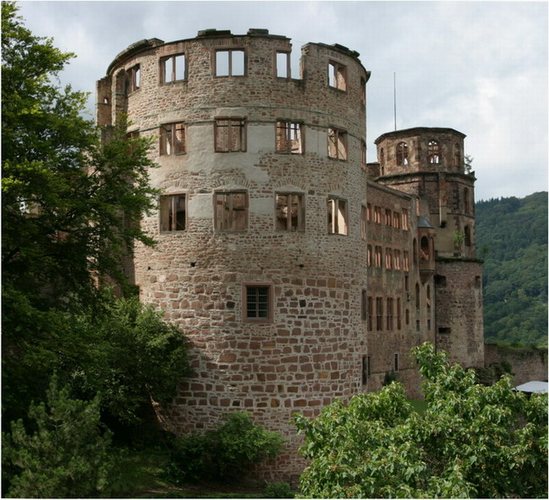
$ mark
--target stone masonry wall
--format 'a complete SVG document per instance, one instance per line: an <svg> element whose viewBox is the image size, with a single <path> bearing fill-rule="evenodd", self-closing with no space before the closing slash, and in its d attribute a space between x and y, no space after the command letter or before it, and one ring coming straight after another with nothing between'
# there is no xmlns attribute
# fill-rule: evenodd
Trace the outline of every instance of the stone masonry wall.
<svg viewBox="0 0 549 500"><path fill-rule="evenodd" d="M513 375L512 379L514 386L519 385L533 380L544 381L548 381L548 362L547 350L528 348L523 348L505 347L492 344L485 344L484 348L485 356L485 366L487 367L493 364L505 362L510 363Z"/></svg>

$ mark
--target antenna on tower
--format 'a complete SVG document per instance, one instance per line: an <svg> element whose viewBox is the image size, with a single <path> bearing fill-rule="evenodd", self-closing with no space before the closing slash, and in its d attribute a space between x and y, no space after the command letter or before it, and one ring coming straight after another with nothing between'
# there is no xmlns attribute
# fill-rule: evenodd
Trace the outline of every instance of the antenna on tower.
<svg viewBox="0 0 549 500"><path fill-rule="evenodd" d="M394 127L395 131L397 130L396 111L396 72L394 72L393 85L394 83L394 93L393 98L394 104L393 109L394 107Z"/></svg>

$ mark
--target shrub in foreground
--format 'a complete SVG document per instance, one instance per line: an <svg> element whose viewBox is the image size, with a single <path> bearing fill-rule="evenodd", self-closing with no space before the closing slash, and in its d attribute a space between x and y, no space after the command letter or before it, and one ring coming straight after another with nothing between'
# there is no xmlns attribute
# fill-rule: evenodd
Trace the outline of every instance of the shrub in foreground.
<svg viewBox="0 0 549 500"><path fill-rule="evenodd" d="M187 481L208 479L209 480L233 480L239 478L244 474L249 471L252 466L267 458L274 458L279 452L282 446L283 440L279 433L268 431L258 425L254 424L249 414L242 412L235 412L226 416L223 424L216 429L200 433L195 433L176 439L174 445L172 453L172 461L180 475L180 479Z"/></svg>

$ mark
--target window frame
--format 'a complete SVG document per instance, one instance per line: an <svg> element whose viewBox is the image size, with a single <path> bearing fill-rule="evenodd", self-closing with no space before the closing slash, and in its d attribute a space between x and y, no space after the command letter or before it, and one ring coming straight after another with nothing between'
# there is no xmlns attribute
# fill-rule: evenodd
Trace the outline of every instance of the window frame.
<svg viewBox="0 0 549 500"><path fill-rule="evenodd" d="M247 77L247 50L243 47L232 47L230 48L216 48L213 55L214 65L214 78L225 78L229 77L234 78ZM218 67L217 54L222 52L228 52L228 59L227 63L228 75L218 75ZM243 74L233 74L233 52L243 52Z"/></svg>
<svg viewBox="0 0 549 500"><path fill-rule="evenodd" d="M277 191L274 195L274 217L275 231L300 232L305 231L305 196L303 192L289 191ZM292 222L292 217L286 216L286 228L279 227L278 208L278 196L286 196L290 200L287 202L288 214L290 211L290 207L293 197L297 197L298 201L297 226L294 229Z"/></svg>
<svg viewBox="0 0 549 500"><path fill-rule="evenodd" d="M395 146L396 162L397 166L405 166L403 167L409 166L409 149L408 145L405 141L401 141Z"/></svg>
<svg viewBox="0 0 549 500"><path fill-rule="evenodd" d="M334 60L329 60L327 68L327 79L328 87L342 92L347 92L348 87L348 83L347 66L341 63Z"/></svg>
<svg viewBox="0 0 549 500"><path fill-rule="evenodd" d="M275 152L279 154L302 155L304 152L304 130L303 123L290 120L278 119L275 124ZM293 141L299 142L299 151L293 151ZM283 140L287 147L280 147ZM279 137L284 134L284 138L279 142ZM297 139L291 139L294 134L299 138Z"/></svg>
<svg viewBox="0 0 549 500"><path fill-rule="evenodd" d="M376 297L376 331L383 331L383 297Z"/></svg>
<svg viewBox="0 0 549 500"><path fill-rule="evenodd" d="M160 71L160 85L169 85L178 83L183 82L187 80L187 60L185 52L181 52L160 57L159 61ZM178 57L183 57L183 78L177 79L177 66L176 62ZM167 63L172 59L171 66L171 78L173 78L168 81L166 78L167 72Z"/></svg>
<svg viewBox="0 0 549 500"><path fill-rule="evenodd" d="M159 128L159 156L177 156L186 154L186 145L187 133L185 122L171 122L161 124ZM182 150L178 150L175 146L177 142L176 135L178 130L182 130L183 132L182 146ZM170 135L171 145L173 152L167 153L166 150L166 138ZM167 127L170 127L171 131L167 131ZM177 127L181 125L181 129Z"/></svg>
<svg viewBox="0 0 549 500"><path fill-rule="evenodd" d="M247 146L247 122L246 118L238 117L216 117L214 120L214 152L219 153L231 153L246 152ZM221 130L227 126L227 142L226 149L219 148ZM234 133L238 134L238 139L239 149L231 149L232 138ZM228 122L227 125L222 125L221 122ZM232 132L235 128L239 132Z"/></svg>
<svg viewBox="0 0 549 500"><path fill-rule="evenodd" d="M223 190L215 191L213 196L214 214L214 230L217 232L242 232L248 230L249 208L249 196L247 190L243 189L235 189L233 190ZM233 213L241 210L245 212L244 219L244 227L240 228L225 227L225 217L220 219L218 215L218 196L223 196L228 197L231 195L240 195L244 194L244 208L234 208L234 201L230 198L226 198L225 201L229 201L229 215L226 220L233 220L228 225L230 226L235 225L233 217L237 217Z"/></svg>
<svg viewBox="0 0 549 500"><path fill-rule="evenodd" d="M135 92L141 88L141 65L138 63L128 68L127 73L128 77L127 84L127 93L129 94Z"/></svg>
<svg viewBox="0 0 549 500"><path fill-rule="evenodd" d="M340 161L348 161L348 134L346 130L337 127L329 126L327 133L327 140L328 158ZM343 154L341 154L340 148L340 144L343 145Z"/></svg>
<svg viewBox="0 0 549 500"><path fill-rule="evenodd" d="M274 316L274 288L272 283L262 282L246 282L242 284L242 321L246 323L261 324L269 324L273 322ZM250 289L267 289L267 299L266 303L267 311L267 316L248 316L250 308L250 304L248 300L249 296L248 291ZM257 313L259 311L259 302L256 306ZM258 295L255 297L259 300Z"/></svg>
<svg viewBox="0 0 549 500"><path fill-rule="evenodd" d="M439 141L433 139L428 140L428 163L432 165L439 165L441 162L441 158L440 145Z"/></svg>
<svg viewBox="0 0 549 500"><path fill-rule="evenodd" d="M183 193L168 193L159 196L159 213L158 217L159 227L159 233L164 234L188 231L188 197L187 193ZM184 227L181 229L177 229L177 215L173 215L173 210L177 214L175 207L176 199L183 196L184 200ZM163 219L163 200L166 200L171 199L168 209L168 219L167 224L169 228L167 229L164 228ZM175 224L176 228L171 228L169 227ZM172 224L169 223L171 219Z"/></svg>
<svg viewBox="0 0 549 500"><path fill-rule="evenodd" d="M327 216L328 234L348 236L349 234L349 224L348 203L346 199L331 194L327 199ZM339 231L339 219L338 215L342 212L344 225L343 231ZM342 211L339 204L343 204L343 209Z"/></svg>
<svg viewBox="0 0 549 500"><path fill-rule="evenodd" d="M274 62L275 72L275 77L282 80L291 80L291 51L283 50L275 50ZM279 76L279 69L278 58L279 54L286 56L286 65L285 63L286 76Z"/></svg>

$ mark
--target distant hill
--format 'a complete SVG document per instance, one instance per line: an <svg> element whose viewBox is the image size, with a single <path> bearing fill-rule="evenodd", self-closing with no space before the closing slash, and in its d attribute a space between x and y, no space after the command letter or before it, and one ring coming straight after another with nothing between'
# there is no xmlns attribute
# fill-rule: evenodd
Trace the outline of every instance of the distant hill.
<svg viewBox="0 0 549 500"><path fill-rule="evenodd" d="M547 314L548 247L547 242L548 213L547 192L538 192L521 199L513 197L481 201L476 204L476 235L477 255L485 260L484 269L484 322L485 340L505 344L514 344L547 346Z"/></svg>

